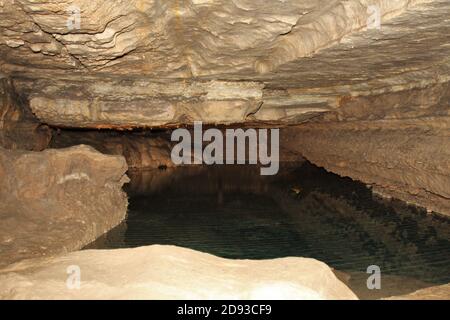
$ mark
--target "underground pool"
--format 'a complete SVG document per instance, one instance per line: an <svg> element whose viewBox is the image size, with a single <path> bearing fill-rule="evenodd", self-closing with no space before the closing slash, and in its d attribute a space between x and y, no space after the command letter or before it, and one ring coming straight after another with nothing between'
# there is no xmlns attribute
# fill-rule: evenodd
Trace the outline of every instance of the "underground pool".
<svg viewBox="0 0 450 320"><path fill-rule="evenodd" d="M393 199L383 199L373 194L369 187L361 183L330 173L307 162L282 164L278 176L260 176L258 168L250 166L200 166L129 172L131 181L127 188L130 203L127 219L121 224L89 245L84 249L105 249L126 248L157 244L181 246L232 259L269 259L292 256L314 258L324 262L336 270L336 275L350 287L361 298L377 298L407 293L426 287L450 282L450 220L436 213L429 214L424 210ZM368 290L366 283L368 277L367 268L372 265L379 266L382 274L382 290Z"/></svg>

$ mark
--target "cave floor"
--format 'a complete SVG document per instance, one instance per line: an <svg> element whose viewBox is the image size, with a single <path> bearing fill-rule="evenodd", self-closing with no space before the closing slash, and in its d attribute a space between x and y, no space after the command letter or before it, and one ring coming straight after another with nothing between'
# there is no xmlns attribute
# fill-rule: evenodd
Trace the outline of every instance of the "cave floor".
<svg viewBox="0 0 450 320"><path fill-rule="evenodd" d="M314 258L324 262L336 270L337 276L343 281L362 299L372 299L407 294L420 289L450 282L450 221L437 214L428 214L423 210L396 200L388 200L377 197L363 184L335 175L306 162L302 164L283 164L277 177L260 177L258 168L244 166L188 167L160 170L130 171L131 182L127 188L130 199L128 217L123 223L86 247L85 249L107 249L136 247L155 244L174 245L185 247L231 259L269 259L293 256ZM382 277L382 290L368 290L366 283L368 277L367 268L371 265L380 266Z"/></svg>

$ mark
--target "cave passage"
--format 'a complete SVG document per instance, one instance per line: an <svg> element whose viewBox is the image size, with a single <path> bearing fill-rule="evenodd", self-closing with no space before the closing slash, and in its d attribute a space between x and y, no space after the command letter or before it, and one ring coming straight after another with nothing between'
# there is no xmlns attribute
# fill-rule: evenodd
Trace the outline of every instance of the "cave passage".
<svg viewBox="0 0 450 320"><path fill-rule="evenodd" d="M131 182L127 189L130 203L127 220L85 248L92 249L128 248L155 244L176 245L209 253L226 258L241 259L268 259L292 256L315 258L338 270L351 274L354 283L349 284L357 293L366 283L368 265L378 265L386 279L385 286L407 291L450 281L450 220L436 215L427 215L425 211L396 200L385 200L376 196L363 184L328 172L309 163L282 164L279 175L272 177L260 177L258 168L251 166L204 166L169 168L164 170L130 171Z"/></svg>
<svg viewBox="0 0 450 320"><path fill-rule="evenodd" d="M0 299L165 299L256 298L319 299L450 299L450 19L450 0L333 0L296 0L120 1L90 0L54 1L0 0ZM381 270L381 289L369 289L370 270ZM66 276L84 290L73 290ZM65 264L80 270L72 275Z"/></svg>

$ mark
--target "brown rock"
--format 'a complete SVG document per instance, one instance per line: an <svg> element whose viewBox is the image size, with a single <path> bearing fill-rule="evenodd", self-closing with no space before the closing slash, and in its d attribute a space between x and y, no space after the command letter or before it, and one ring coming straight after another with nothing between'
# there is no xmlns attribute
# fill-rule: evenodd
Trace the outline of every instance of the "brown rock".
<svg viewBox="0 0 450 320"><path fill-rule="evenodd" d="M125 174L127 167L125 160L119 156L106 156L87 146L80 146L61 150L48 150L40 152L11 151L0 148L0 221L0 267L25 258L55 254L79 249L121 222L125 218L127 207L127 198L121 187L129 180Z"/></svg>
<svg viewBox="0 0 450 320"><path fill-rule="evenodd" d="M376 192L386 196L394 197L426 208L442 214L450 215L450 133L449 128L445 122L440 123L430 119L429 121L421 120L369 121L310 123L294 129L288 129L290 133L283 135L288 138L284 143L293 149L301 152L303 156L314 163L342 176L348 176L371 185Z"/></svg>
<svg viewBox="0 0 450 320"><path fill-rule="evenodd" d="M355 0L329 0L268 2L260 0L242 1L217 0L180 2L175 0L159 2L127 1L112 5L106 0L37 1L7 1L0 10L0 62L4 76L13 78L19 90L29 101L31 108L41 122L54 126L96 128L168 127L200 120L205 122L226 124L247 122L287 124L301 122L336 109L354 97L370 97L399 91L420 89L449 82L448 46L450 30L446 18L450 12L449 2L438 0L375 0L368 3ZM370 5L380 9L381 30L368 28ZM67 23L71 19L70 6L80 7L80 29L70 30ZM341 114L353 119L366 111L365 107ZM424 100L412 99L411 104ZM392 102L386 108L396 108Z"/></svg>
<svg viewBox="0 0 450 320"><path fill-rule="evenodd" d="M142 135L134 133L123 133L96 131L69 131L63 130L53 135L51 146L53 148L64 148L81 144L88 145L105 154L116 155L120 155L126 158L129 169L153 169L161 167L173 167L174 165L171 159L172 144L170 140L170 136L164 135Z"/></svg>
<svg viewBox="0 0 450 320"><path fill-rule="evenodd" d="M405 295L401 296L394 296L386 299L389 300L450 300L450 284L445 284L447 285L436 286L419 290L410 294Z"/></svg>
<svg viewBox="0 0 450 320"><path fill-rule="evenodd" d="M50 129L45 125L40 124L32 113L28 105L27 100L17 94L11 80L0 78L0 146L9 149L21 149L33 151L40 151L46 148L50 142L52 134Z"/></svg>

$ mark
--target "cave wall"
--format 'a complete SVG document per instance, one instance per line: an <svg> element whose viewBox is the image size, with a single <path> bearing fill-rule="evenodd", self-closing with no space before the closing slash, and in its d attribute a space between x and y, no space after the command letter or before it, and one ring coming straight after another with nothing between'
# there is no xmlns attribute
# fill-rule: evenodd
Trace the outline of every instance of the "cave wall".
<svg viewBox="0 0 450 320"><path fill-rule="evenodd" d="M398 197L443 213L449 213L449 141L450 26L448 22L450 3L446 0L387 1L325 0L269 2L257 0L249 1L129 1L111 6L108 1L69 0L65 1L9 1L0 5L0 75L3 79L1 142L6 147L40 150L47 144L49 131L30 118L31 112L42 123L58 128L131 130L161 127L165 129L192 124L196 119L212 125L227 125L287 127L287 144L294 155L300 153L313 162L339 174L349 176L371 185L377 192ZM100 139L90 135L81 139L105 153L125 155L132 168L168 163L168 146L155 146L145 137ZM80 8L80 26L72 30L67 23L73 17L68 9L71 4ZM379 9L380 26L374 29L368 25L370 5ZM147 145L156 149L164 160L153 157ZM60 140L51 142L56 148L72 145Z"/></svg>
<svg viewBox="0 0 450 320"><path fill-rule="evenodd" d="M289 129L289 134L285 135L287 144L304 155L308 160L335 173L362 181L372 186L374 191L385 196L392 196L443 214L450 215L450 83L444 83L413 90L405 90L394 93L364 97L348 98L338 110L306 124Z"/></svg>
<svg viewBox="0 0 450 320"><path fill-rule="evenodd" d="M8 150L0 147L0 268L14 262L29 258L47 256L80 249L123 221L126 215L128 202L126 195L121 186L129 180L125 174L128 168L124 158L120 156L106 156L87 146L78 146L66 149L37 152L18 150Z"/></svg>
<svg viewBox="0 0 450 320"><path fill-rule="evenodd" d="M141 132L136 132L101 130L92 131L76 130L57 130L53 136L50 146L52 148L66 148L82 144L91 146L104 154L122 156L126 159L129 169L154 169L162 167L174 167L175 165L171 159L171 152L173 143L170 140L170 135L165 132L154 133L145 131Z"/></svg>
<svg viewBox="0 0 450 320"><path fill-rule="evenodd" d="M46 148L50 142L52 133L50 128L40 123L32 113L29 107L27 98L19 95L16 91L12 80L7 78L0 78L0 146L9 149L21 149L33 151L40 151Z"/></svg>

